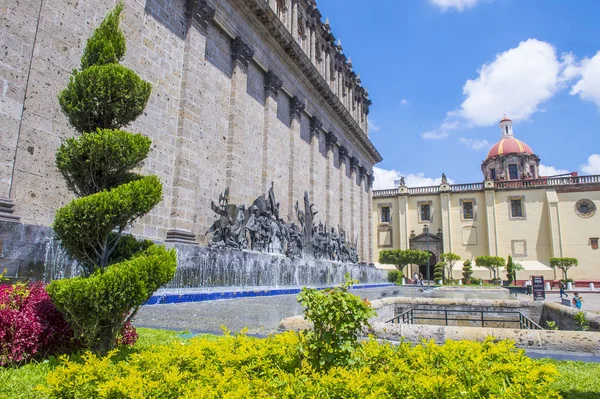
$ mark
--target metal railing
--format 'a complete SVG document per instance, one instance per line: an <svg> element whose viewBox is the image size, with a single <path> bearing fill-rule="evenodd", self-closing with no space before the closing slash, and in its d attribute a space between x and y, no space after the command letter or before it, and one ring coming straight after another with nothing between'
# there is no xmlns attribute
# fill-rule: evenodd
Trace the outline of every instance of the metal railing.
<svg viewBox="0 0 600 399"><path fill-rule="evenodd" d="M516 311L494 311L472 310L458 310L436 309L410 309L385 322L387 323L398 324L419 324L418 321L423 320L432 320L438 322L436 325L444 325L448 326L450 321L470 322L481 323L481 327L485 327L487 323L518 324L520 329L536 329L543 330L543 328L520 312ZM515 315L515 318L495 318L489 315ZM470 316L463 317L451 317L457 313L462 314L467 313ZM441 317L432 317L431 313L436 313L441 314ZM473 315L476 317L468 317Z"/></svg>

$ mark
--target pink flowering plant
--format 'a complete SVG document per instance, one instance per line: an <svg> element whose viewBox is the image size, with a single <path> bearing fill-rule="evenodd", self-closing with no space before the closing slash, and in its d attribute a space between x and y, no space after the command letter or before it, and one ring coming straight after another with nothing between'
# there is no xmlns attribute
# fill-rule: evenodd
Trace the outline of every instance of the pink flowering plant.
<svg viewBox="0 0 600 399"><path fill-rule="evenodd" d="M65 349L72 344L73 333L62 314L55 307L45 290L43 283L26 284L22 283L17 283L12 285L0 285L0 366L19 364L31 358L40 357Z"/></svg>

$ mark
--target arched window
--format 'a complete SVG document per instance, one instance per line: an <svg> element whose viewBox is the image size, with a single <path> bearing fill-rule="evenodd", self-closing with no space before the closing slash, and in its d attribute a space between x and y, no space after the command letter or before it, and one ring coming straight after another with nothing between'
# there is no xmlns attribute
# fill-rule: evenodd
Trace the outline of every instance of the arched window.
<svg viewBox="0 0 600 399"><path fill-rule="evenodd" d="M509 130L508 126L505 126L506 134L509 134Z"/></svg>

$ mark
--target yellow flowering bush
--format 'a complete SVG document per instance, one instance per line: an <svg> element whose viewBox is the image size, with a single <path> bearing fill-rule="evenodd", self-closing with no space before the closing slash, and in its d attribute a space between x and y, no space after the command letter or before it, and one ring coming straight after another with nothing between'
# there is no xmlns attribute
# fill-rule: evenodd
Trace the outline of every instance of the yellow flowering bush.
<svg viewBox="0 0 600 399"><path fill-rule="evenodd" d="M200 338L164 346L158 346L132 354L124 360L117 360L116 351L103 358L87 352L80 360L62 359L62 364L49 374L47 384L39 388L53 398L289 398L530 398L560 398L559 394L549 388L557 373L555 366L530 359L509 341L479 343L463 341L439 345L429 342L414 346L404 343L396 346L371 340L362 343L361 360L355 366L333 367L318 372L307 360L301 360L299 335L293 331L263 339L252 338L244 335L227 335L215 341Z"/></svg>

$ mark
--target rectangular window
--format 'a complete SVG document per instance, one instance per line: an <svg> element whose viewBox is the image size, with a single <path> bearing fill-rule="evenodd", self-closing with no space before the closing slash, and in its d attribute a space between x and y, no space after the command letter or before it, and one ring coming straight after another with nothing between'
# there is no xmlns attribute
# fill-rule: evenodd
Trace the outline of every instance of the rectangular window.
<svg viewBox="0 0 600 399"><path fill-rule="evenodd" d="M490 169L491 174L491 178L492 180L496 180L496 170L497 169L494 168Z"/></svg>
<svg viewBox="0 0 600 399"><path fill-rule="evenodd" d="M390 207L382 207L381 210L381 222L391 222L391 220Z"/></svg>
<svg viewBox="0 0 600 399"><path fill-rule="evenodd" d="M431 221L430 206L430 204L422 204L421 207L421 221Z"/></svg>
<svg viewBox="0 0 600 399"><path fill-rule="evenodd" d="M519 178L517 165L515 164L510 164L509 167L509 179L512 180L518 180Z"/></svg>
<svg viewBox="0 0 600 399"><path fill-rule="evenodd" d="M471 201L464 201L463 204L463 219L467 220L471 219L470 220L474 219L473 206L473 202Z"/></svg>
<svg viewBox="0 0 600 399"><path fill-rule="evenodd" d="M523 217L523 213L522 200L520 199L512 199L511 202L511 214L512 218Z"/></svg>

